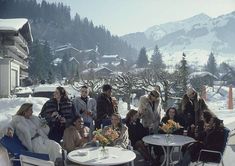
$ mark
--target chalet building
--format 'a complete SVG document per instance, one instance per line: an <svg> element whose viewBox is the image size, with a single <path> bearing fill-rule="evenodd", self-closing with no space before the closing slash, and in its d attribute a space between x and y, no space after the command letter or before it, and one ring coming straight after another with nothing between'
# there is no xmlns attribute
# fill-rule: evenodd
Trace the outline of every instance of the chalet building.
<svg viewBox="0 0 235 166"><path fill-rule="evenodd" d="M92 60L87 60L89 61L84 61L84 63L85 67L89 69L90 68L97 68L98 67L97 63L96 63Z"/></svg>
<svg viewBox="0 0 235 166"><path fill-rule="evenodd" d="M119 55L115 54L117 55L103 55L100 59L100 64L105 63L111 63L118 62L120 60Z"/></svg>
<svg viewBox="0 0 235 166"><path fill-rule="evenodd" d="M89 79L102 78L110 77L112 75L113 71L105 67L98 67L100 68L95 68L87 69L81 72L81 78L87 80Z"/></svg>
<svg viewBox="0 0 235 166"><path fill-rule="evenodd" d="M96 60L99 56L99 55L98 51L94 50L95 49L80 50L74 47L70 44L65 44L67 45L63 45L58 47L54 50L54 54L56 58L64 59L63 58L64 56L68 56L69 57L68 59L72 57L74 57L81 65L83 61L86 61L91 60L96 61Z"/></svg>
<svg viewBox="0 0 235 166"><path fill-rule="evenodd" d="M28 56L29 52L28 45L32 43L33 40L32 37L30 25L27 19L21 18L17 18L15 19L0 19L0 97L8 97L13 89L18 86L22 86L23 82L28 76L28 71L27 73L28 65Z"/></svg>
<svg viewBox="0 0 235 166"><path fill-rule="evenodd" d="M68 55L66 56L72 57L76 57L74 58L79 59L80 50L77 50L79 49L73 47L71 44L66 44L68 45L64 45L57 47L54 51L55 57L58 58L63 59L63 56Z"/></svg>

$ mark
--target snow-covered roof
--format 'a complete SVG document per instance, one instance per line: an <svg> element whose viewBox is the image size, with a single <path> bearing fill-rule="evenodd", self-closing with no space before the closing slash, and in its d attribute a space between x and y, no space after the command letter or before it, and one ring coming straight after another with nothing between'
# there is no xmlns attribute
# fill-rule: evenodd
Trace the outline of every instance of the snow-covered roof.
<svg viewBox="0 0 235 166"><path fill-rule="evenodd" d="M83 63L87 65L91 63L96 64L93 60L86 60L88 61L83 61L85 62Z"/></svg>
<svg viewBox="0 0 235 166"><path fill-rule="evenodd" d="M99 67L97 68L87 69L81 72L84 73L82 74L88 73L92 71L97 72L101 70L107 70L111 72L112 72L112 70L107 68L108 67Z"/></svg>
<svg viewBox="0 0 235 166"><path fill-rule="evenodd" d="M22 28L28 21L27 19L23 18L19 18L15 19L0 19L0 30L8 31L8 30L12 31L16 31L15 32Z"/></svg>
<svg viewBox="0 0 235 166"><path fill-rule="evenodd" d="M74 57L70 57L69 61L74 61L78 63L79 64L80 64L78 60Z"/></svg>
<svg viewBox="0 0 235 166"><path fill-rule="evenodd" d="M112 64L113 66L117 66L120 65L120 62L113 62Z"/></svg>
<svg viewBox="0 0 235 166"><path fill-rule="evenodd" d="M28 19L24 18L16 18L12 19L0 19L0 31L10 31L17 32L21 30L26 24L28 26L24 27L28 29L29 30L23 32L26 34L22 34L21 32L22 37L23 35L25 39L27 42L32 42L33 40L31 32L31 28L29 22L28 24Z"/></svg>
<svg viewBox="0 0 235 166"><path fill-rule="evenodd" d="M103 55L102 58L118 58L118 57L117 53L116 55Z"/></svg>
<svg viewBox="0 0 235 166"><path fill-rule="evenodd" d="M207 76L213 77L214 79L218 79L216 76L211 73L206 71L201 71L203 72L194 72L189 75L189 79L199 78Z"/></svg>
<svg viewBox="0 0 235 166"><path fill-rule="evenodd" d="M124 58L120 58L120 60L122 60L126 62L128 61Z"/></svg>
<svg viewBox="0 0 235 166"><path fill-rule="evenodd" d="M80 52L80 50L79 50L71 45L72 44L68 44L60 46L55 49L55 52L58 52L63 51L68 49L72 49L78 52Z"/></svg>
<svg viewBox="0 0 235 166"><path fill-rule="evenodd" d="M62 59L61 58L57 58L53 60L53 64L56 65L62 62Z"/></svg>

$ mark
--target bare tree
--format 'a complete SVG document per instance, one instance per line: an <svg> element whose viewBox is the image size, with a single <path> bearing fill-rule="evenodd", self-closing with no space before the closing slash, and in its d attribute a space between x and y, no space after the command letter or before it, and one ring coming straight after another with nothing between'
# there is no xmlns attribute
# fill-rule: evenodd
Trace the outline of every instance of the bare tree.
<svg viewBox="0 0 235 166"><path fill-rule="evenodd" d="M143 88L147 91L154 89L159 86L159 83L163 88L163 92L160 91L162 100L163 102L163 107L166 108L168 107L168 100L171 95L172 95L170 91L171 88L174 83L175 82L171 81L174 77L166 71L165 70L157 69L153 67L154 68L146 69L146 71L141 74L142 84Z"/></svg>
<svg viewBox="0 0 235 166"><path fill-rule="evenodd" d="M82 76L81 79L81 83L84 85L88 86L90 90L90 96L94 98L98 95L99 92L100 94L103 84L107 83L109 80L106 78L100 78L88 79L84 79Z"/></svg>
<svg viewBox="0 0 235 166"><path fill-rule="evenodd" d="M113 88L116 92L117 94L122 95L125 99L127 103L128 109L129 111L130 107L131 101L131 96L134 91L134 90L138 89L142 87L142 84L140 83L140 79L136 76L135 75L130 73L131 72L126 72L128 73L123 73L118 75L113 78L112 82Z"/></svg>

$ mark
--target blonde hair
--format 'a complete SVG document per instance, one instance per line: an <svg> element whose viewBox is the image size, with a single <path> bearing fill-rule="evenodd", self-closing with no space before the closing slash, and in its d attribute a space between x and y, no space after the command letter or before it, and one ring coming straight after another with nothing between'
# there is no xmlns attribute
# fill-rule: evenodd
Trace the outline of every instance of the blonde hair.
<svg viewBox="0 0 235 166"><path fill-rule="evenodd" d="M17 112L16 115L24 116L26 111L30 110L28 109L30 108L34 105L31 103L25 103L23 104L22 104L20 108Z"/></svg>

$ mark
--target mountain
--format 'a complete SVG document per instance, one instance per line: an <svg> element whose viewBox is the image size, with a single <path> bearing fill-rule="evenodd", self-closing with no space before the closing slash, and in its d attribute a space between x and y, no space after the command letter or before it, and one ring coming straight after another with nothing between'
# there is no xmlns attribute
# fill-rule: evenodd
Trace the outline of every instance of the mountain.
<svg viewBox="0 0 235 166"><path fill-rule="evenodd" d="M92 21L88 20L88 18L80 18L79 14L76 14L74 18L71 18L70 13L70 7L65 5L62 3L50 3L44 0L39 3L35 0L0 0L0 18L28 18L30 21L32 29L33 37L35 39L47 41L51 45L49 46L55 47L66 44L71 43L75 48L83 50L86 49L94 49L98 46L98 50L101 55L106 54L117 54L121 57L128 59L130 61L136 58L137 54L138 54L136 50L131 47L117 36L112 35L110 31L103 26L98 26L94 25Z"/></svg>
<svg viewBox="0 0 235 166"><path fill-rule="evenodd" d="M184 20L158 25L153 26L149 28L143 32L134 33L123 36L121 38L131 45L137 49L139 49L144 46L148 48L148 50L152 50L157 43L162 52L174 53L174 52L194 49L212 51L218 53L235 54L235 49L234 45L235 41L235 12L231 13L214 18L212 18L204 14L200 14Z"/></svg>

